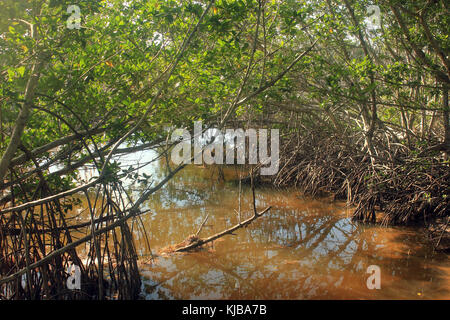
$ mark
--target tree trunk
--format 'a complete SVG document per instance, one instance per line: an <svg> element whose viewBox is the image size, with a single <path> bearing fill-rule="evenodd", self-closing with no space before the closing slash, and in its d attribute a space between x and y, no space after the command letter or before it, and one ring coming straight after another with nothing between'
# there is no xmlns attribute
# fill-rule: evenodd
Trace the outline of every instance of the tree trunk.
<svg viewBox="0 0 450 320"><path fill-rule="evenodd" d="M25 100L23 104L15 124L11 138L7 148L3 155L1 159L0 166L0 181L3 180L8 169L12 159L15 154L20 143L21 138L25 127L28 121L31 109L33 104L33 100L35 95L35 90L39 80L40 74L43 64L43 60L38 57L38 61L35 62L32 68L31 74L26 86L25 93Z"/></svg>
<svg viewBox="0 0 450 320"><path fill-rule="evenodd" d="M448 88L444 83L443 98L443 112L444 134L444 146L447 160L448 159L450 158L450 113L448 101Z"/></svg>

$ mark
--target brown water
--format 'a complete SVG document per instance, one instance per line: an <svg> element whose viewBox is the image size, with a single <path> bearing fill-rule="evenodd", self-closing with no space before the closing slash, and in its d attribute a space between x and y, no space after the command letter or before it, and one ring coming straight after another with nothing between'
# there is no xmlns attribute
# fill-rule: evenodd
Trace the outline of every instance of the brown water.
<svg viewBox="0 0 450 320"><path fill-rule="evenodd" d="M195 233L208 213L210 218L199 236L205 237L221 231L236 224L239 199L238 183L233 182L233 168L225 172L226 182L220 183L217 179L217 171L191 166L179 173L167 186L152 197L146 204L153 212L142 216L155 257L151 263L142 233L135 232L144 284L143 293L147 299L450 299L450 261L445 254L433 253L432 246L421 231L416 229L373 226L353 223L349 217L351 211L342 204L302 198L299 192L290 190L257 189L256 195L258 211L270 205L272 209L249 226L215 241L213 245L198 252L183 254L157 254L163 247L183 241L188 236ZM369 290L366 284L367 278L371 275L365 272L370 265L378 265L381 270L381 289ZM243 187L242 202L242 219L250 217L252 199L250 190Z"/></svg>

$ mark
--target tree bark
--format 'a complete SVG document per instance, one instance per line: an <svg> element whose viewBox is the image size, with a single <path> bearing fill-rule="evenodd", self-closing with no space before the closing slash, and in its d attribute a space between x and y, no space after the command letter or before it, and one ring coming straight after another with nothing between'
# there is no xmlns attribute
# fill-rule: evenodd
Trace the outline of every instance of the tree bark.
<svg viewBox="0 0 450 320"><path fill-rule="evenodd" d="M448 87L444 85L443 96L443 112L444 134L444 140L443 144L445 149L445 153L448 160L450 157L450 113L448 101Z"/></svg>

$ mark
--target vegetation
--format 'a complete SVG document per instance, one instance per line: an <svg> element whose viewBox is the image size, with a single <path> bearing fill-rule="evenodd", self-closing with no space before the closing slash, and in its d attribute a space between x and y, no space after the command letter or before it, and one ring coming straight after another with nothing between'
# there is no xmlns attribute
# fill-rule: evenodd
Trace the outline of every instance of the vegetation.
<svg viewBox="0 0 450 320"><path fill-rule="evenodd" d="M82 293L65 290L66 268L73 263L80 265L87 293L94 298L136 298L140 285L129 220L138 221L142 203L182 169L183 165L173 168L157 184L149 186L136 200L130 197L120 182L126 177L149 180L134 174L139 166L123 167L114 160L114 155L159 148L162 157L169 149L167 127L193 129L194 121L201 120L207 126L224 127L279 128L281 133L280 171L270 182L279 186L294 184L313 196L325 191L356 205L354 219L375 222L377 211L384 211L384 223L425 223L449 216L450 109L448 103L450 76L449 3L443 0L344 0L219 0L215 1L149 0L63 0L4 0L0 5L0 173L2 193L0 219L0 297L40 299L86 298ZM78 222L68 215L73 205L82 200L90 215L90 221ZM82 181L79 173L88 164L97 171L89 181ZM90 244L87 256L81 258L75 248L86 243ZM76 25L76 11L67 10L72 4L80 9L80 29ZM75 240L73 231L88 227L86 235Z"/></svg>

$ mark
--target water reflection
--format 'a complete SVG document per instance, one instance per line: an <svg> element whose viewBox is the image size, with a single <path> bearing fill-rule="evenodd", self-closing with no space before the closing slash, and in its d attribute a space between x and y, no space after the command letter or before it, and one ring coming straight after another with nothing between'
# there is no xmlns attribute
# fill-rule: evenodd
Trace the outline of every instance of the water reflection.
<svg viewBox="0 0 450 320"><path fill-rule="evenodd" d="M221 238L205 250L188 254L158 255L152 264L141 263L144 285L143 291L147 299L406 299L425 298L450 299L450 265L447 255L434 253L419 230L404 228L385 228L352 223L344 206L323 201L304 199L295 191L260 189L257 193L257 205L260 210L269 205L273 207L271 211L234 235ZM218 168L206 169L190 166L150 199L147 205L153 212L142 216L154 252L169 244L178 243L197 230L206 215L210 215L207 225L203 228L201 236L208 236L236 224L239 194L237 184L232 181L239 173L235 168L224 169L225 182L220 182ZM365 272L369 265L378 265L381 269L381 290L369 290L365 284L369 275ZM251 215L251 196L249 188L244 188L241 201L243 220ZM143 262L149 254L144 244L142 235L136 231L136 240ZM160 170L155 172L155 176L164 174L164 165Z"/></svg>

